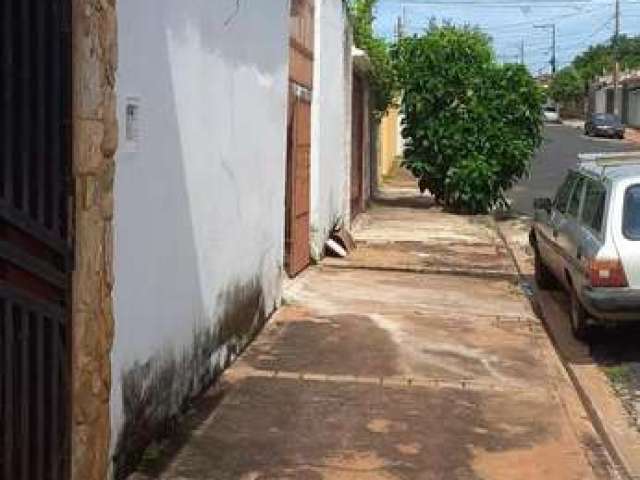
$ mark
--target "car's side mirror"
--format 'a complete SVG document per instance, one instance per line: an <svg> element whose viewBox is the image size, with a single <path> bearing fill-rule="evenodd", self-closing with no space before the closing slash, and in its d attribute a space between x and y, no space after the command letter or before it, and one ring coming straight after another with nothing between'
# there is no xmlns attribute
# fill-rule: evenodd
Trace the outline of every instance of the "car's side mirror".
<svg viewBox="0 0 640 480"><path fill-rule="evenodd" d="M543 198L538 198L534 199L534 209L537 210L544 210L548 213L550 213L552 209L553 204L551 199L546 197L541 197Z"/></svg>

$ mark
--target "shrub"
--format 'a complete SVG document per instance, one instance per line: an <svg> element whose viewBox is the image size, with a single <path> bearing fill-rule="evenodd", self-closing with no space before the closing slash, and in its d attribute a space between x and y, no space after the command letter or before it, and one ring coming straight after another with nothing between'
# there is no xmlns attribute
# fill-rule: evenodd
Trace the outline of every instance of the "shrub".
<svg viewBox="0 0 640 480"><path fill-rule="evenodd" d="M543 101L542 92L522 65L498 65L495 61L489 38L478 30L467 27L441 26L432 25L423 35L400 39L393 51L399 84L403 93L402 106L404 116L402 134L405 140L404 164L420 181L421 188L428 188L437 201L456 211L467 213L483 213L495 207L506 205L505 192L528 172L533 152L541 144L542 128L541 108Z"/></svg>
<svg viewBox="0 0 640 480"><path fill-rule="evenodd" d="M373 110L377 117L381 117L392 103L395 93L395 75L394 66L391 60L388 43L384 38L377 36L374 32L373 24L375 19L374 10L379 0L350 0L347 5L349 6L349 14L352 27L355 46L366 52L371 62L371 70L368 78L371 88Z"/></svg>
<svg viewBox="0 0 640 480"><path fill-rule="evenodd" d="M586 94L586 90L585 83L579 74L574 68L569 66L561 70L555 74L550 84L548 91L548 95L557 102L575 103L583 99Z"/></svg>

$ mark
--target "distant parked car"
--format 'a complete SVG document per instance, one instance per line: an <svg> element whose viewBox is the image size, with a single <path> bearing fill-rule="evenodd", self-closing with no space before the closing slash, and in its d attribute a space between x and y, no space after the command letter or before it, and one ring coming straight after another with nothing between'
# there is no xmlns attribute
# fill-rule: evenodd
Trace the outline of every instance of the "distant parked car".
<svg viewBox="0 0 640 480"><path fill-rule="evenodd" d="M545 122L552 123L560 123L560 119L559 108L557 105L547 105L543 107L543 117Z"/></svg>
<svg viewBox="0 0 640 480"><path fill-rule="evenodd" d="M530 239L535 255L535 276L540 289L549 289L561 285L571 294L571 326L575 336L584 339L589 332L591 323L606 323L628 321L640 321L640 152L627 153L582 155L578 167L570 171L554 199L540 198L534 201L535 214Z"/></svg>
<svg viewBox="0 0 640 480"><path fill-rule="evenodd" d="M599 136L623 139L625 135L625 128L619 117L613 114L597 113L589 116L589 117L585 123L585 134L588 136Z"/></svg>

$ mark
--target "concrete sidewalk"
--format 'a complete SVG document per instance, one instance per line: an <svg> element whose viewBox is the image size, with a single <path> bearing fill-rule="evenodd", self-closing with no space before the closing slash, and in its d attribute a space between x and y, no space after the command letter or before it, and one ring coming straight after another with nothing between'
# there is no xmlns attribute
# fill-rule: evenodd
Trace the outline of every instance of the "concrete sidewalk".
<svg viewBox="0 0 640 480"><path fill-rule="evenodd" d="M618 478L545 333L514 279L513 264L487 218L450 216L406 189L406 178L389 186L355 233L362 247L345 262L329 261L308 271L290 285L286 303L253 345L225 375L221 384L222 401L198 427L160 479L535 479L554 480Z"/></svg>

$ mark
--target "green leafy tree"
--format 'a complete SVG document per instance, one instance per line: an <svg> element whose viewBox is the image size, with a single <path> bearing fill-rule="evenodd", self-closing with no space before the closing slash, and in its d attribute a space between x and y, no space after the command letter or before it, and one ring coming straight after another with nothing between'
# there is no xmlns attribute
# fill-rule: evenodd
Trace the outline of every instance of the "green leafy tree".
<svg viewBox="0 0 640 480"><path fill-rule="evenodd" d="M628 69L634 69L640 67L640 37L629 37L625 35L621 35L618 39L618 56L623 70Z"/></svg>
<svg viewBox="0 0 640 480"><path fill-rule="evenodd" d="M589 47L586 51L579 55L573 60L572 65L584 80L588 82L594 78L612 71L613 65L617 56L622 69L632 69L640 67L640 37L631 37L624 35L620 35L617 40L612 39L607 42Z"/></svg>
<svg viewBox="0 0 640 480"><path fill-rule="evenodd" d="M548 95L557 102L566 103L578 102L584 97L586 92L584 80L574 67L566 67L555 74L549 86Z"/></svg>
<svg viewBox="0 0 640 480"><path fill-rule="evenodd" d="M494 207L506 205L505 193L514 183L528 172L532 155L541 142L542 128L541 110L543 95L533 79L522 65L498 65L495 61L489 38L478 30L467 27L441 26L432 25L424 35L400 39L392 54L397 66L399 85L403 93L402 105L404 116L402 133L405 140L405 166L418 178L421 189L428 188L438 201L457 211L467 213L484 213Z"/></svg>
<svg viewBox="0 0 640 480"><path fill-rule="evenodd" d="M573 60L572 65L575 69L585 81L589 81L598 76L602 75L612 68L614 62L610 45L600 44L589 47L586 51L579 55Z"/></svg>
<svg viewBox="0 0 640 480"><path fill-rule="evenodd" d="M378 0L352 0L349 4L349 13L353 30L354 44L359 48L366 52L371 62L371 70L369 74L374 111L378 116L382 116L394 99L396 82L394 67L390 55L390 47L387 41L375 34L373 27L375 19L374 11Z"/></svg>

